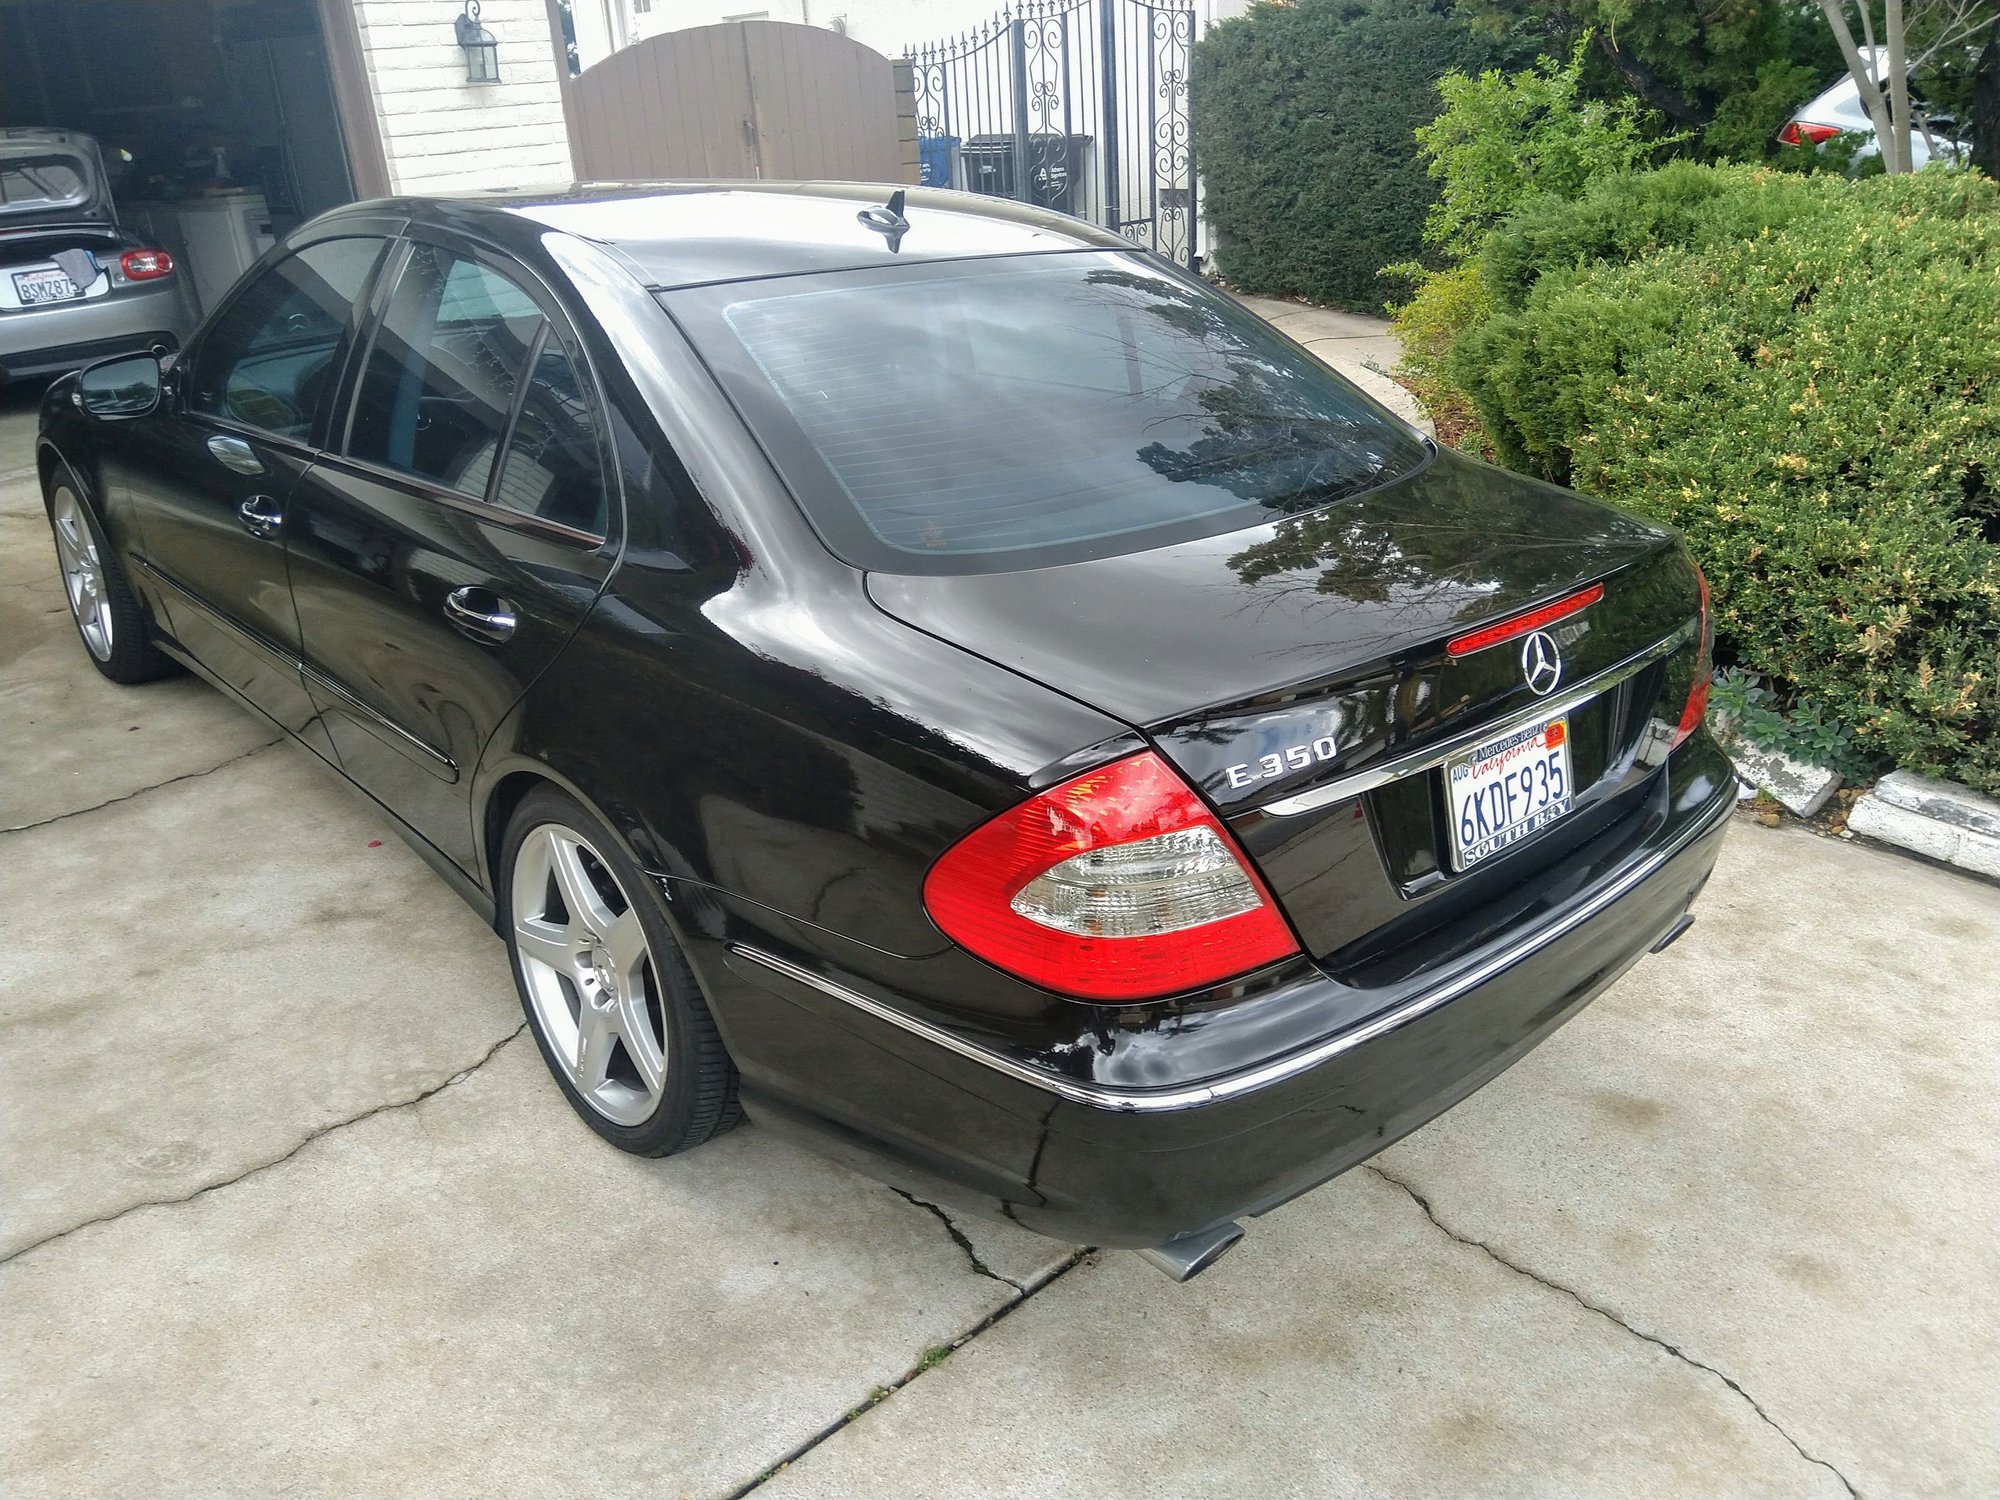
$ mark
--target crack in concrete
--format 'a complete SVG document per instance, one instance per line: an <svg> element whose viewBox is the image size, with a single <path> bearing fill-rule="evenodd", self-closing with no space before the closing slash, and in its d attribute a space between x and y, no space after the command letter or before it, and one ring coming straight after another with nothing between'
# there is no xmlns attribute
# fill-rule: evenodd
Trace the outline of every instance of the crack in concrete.
<svg viewBox="0 0 2000 1500"><path fill-rule="evenodd" d="M898 1188L890 1187L891 1191L908 1202L935 1215L964 1254L974 1271L981 1275L1000 1282L1023 1294L1028 1290L1022 1284L994 1271L985 1264L966 1235L940 1206L919 1198Z"/></svg>
<svg viewBox="0 0 2000 1500"><path fill-rule="evenodd" d="M376 1105L352 1116L315 1129L280 1156L252 1166L232 1176L205 1185L179 1197L144 1200L59 1230L0 1256L0 1266L93 1226L110 1223L145 1209L182 1205L287 1163L319 1139L385 1113L411 1108L466 1080L493 1060L502 1049L527 1031L526 1021L491 1045L476 1061L413 1096Z"/></svg>
<svg viewBox="0 0 2000 1500"><path fill-rule="evenodd" d="M1367 1171L1404 1192L1438 1230L1457 1243L1479 1250L1504 1268L1565 1296L1587 1310L1692 1367L1714 1376L1744 1401L1763 1422L1779 1435L1804 1460L1831 1473L1853 1500L1860 1500L1860 1491L1835 1465L1806 1451L1737 1380L1662 1337L1635 1327L1610 1309L1588 1299L1573 1288L1553 1280L1505 1256L1490 1244L1456 1231L1442 1221L1427 1198L1412 1185L1371 1161L1362 1164Z"/></svg>
<svg viewBox="0 0 2000 1500"><path fill-rule="evenodd" d="M34 822L0 828L0 835L35 830L119 804L171 785L208 776L283 743L286 738L281 735L205 769L184 773L87 807L75 809Z"/></svg>
<svg viewBox="0 0 2000 1500"><path fill-rule="evenodd" d="M722 1500L742 1500L800 1459L961 1348L1026 1305L1028 1301L1082 1263L1096 1247L1079 1247L1046 1276L1022 1289L1016 1282L1017 1294L946 1344L928 1352L893 1382L873 1389L867 1398L795 1446L743 1485L727 1493ZM938 1209L897 1189L891 1189L913 1203L943 1214Z"/></svg>

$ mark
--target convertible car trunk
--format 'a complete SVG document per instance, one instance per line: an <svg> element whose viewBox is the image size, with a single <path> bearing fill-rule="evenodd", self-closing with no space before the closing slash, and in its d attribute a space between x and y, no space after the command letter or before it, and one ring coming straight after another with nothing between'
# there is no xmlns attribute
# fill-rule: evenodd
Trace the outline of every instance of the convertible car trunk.
<svg viewBox="0 0 2000 1500"><path fill-rule="evenodd" d="M1697 574L1668 533L1550 487L1445 453L1411 478L1294 518L1179 545L1055 567L966 575L870 574L870 594L886 613L1073 696L1145 732L1227 819L1316 959L1352 984L1390 983L1442 953L1474 945L1508 917L1508 894L1556 879L1582 880L1637 835L1663 795L1658 770L1692 685L1699 638ZM1560 716L1574 785L1568 811L1516 842L1460 867L1451 840L1447 760L1523 723L1534 733ZM1561 659L1560 678L1539 694L1524 677L1524 634L1469 652L1462 637L1600 585L1603 592L1546 627Z"/></svg>

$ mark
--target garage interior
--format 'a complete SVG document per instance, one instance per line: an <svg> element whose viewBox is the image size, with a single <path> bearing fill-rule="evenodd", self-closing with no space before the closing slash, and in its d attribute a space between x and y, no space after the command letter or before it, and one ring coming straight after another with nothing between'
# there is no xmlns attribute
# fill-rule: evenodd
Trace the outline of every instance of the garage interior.
<svg viewBox="0 0 2000 1500"><path fill-rule="evenodd" d="M92 134L101 147L120 224L173 254L190 275L203 313L276 238L306 218L357 197L357 174L342 122L321 9L315 0L0 0L0 126L48 126Z"/></svg>

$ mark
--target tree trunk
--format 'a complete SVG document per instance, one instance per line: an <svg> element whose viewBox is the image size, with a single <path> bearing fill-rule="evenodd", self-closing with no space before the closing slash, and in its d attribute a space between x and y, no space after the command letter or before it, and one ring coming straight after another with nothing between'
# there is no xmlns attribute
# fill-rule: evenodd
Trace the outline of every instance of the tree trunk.
<svg viewBox="0 0 2000 1500"><path fill-rule="evenodd" d="M2000 179L2000 16L1997 16L1979 58L1974 76L1970 112L1970 129L1972 144L1971 163L1992 178Z"/></svg>
<svg viewBox="0 0 2000 1500"><path fill-rule="evenodd" d="M1599 28L1592 37L1599 52L1622 77L1639 97L1678 124L1700 129L1712 122L1712 114L1688 99L1632 56L1619 50L1606 31Z"/></svg>
<svg viewBox="0 0 2000 1500"><path fill-rule="evenodd" d="M1885 170L1896 171L1892 156L1894 129L1887 100L1875 81L1867 59L1863 57L1855 42L1847 20L1843 0L1818 0L1819 6L1837 42L1876 132Z"/></svg>
<svg viewBox="0 0 2000 1500"><path fill-rule="evenodd" d="M1891 123L1895 156L1890 160L1889 142L1883 142L1885 168L1891 172L1909 172L1913 166L1912 129L1908 76L1907 34L1903 0L1885 0L1884 25Z"/></svg>

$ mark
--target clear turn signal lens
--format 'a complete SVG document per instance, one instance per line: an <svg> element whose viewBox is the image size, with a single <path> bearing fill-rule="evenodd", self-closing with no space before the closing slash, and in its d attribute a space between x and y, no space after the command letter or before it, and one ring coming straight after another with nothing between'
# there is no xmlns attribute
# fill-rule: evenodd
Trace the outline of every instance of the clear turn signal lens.
<svg viewBox="0 0 2000 1500"><path fill-rule="evenodd" d="M1212 828L1197 827L1074 855L1032 879L1009 903L1015 912L1044 925L1080 935L1121 938L1147 936L1188 929L1255 910L1262 900L1236 859Z"/></svg>
<svg viewBox="0 0 2000 1500"><path fill-rule="evenodd" d="M1213 986L1299 952L1295 937L1239 847L1185 780L1157 754L1147 750L1052 787L973 830L939 858L925 879L924 904L939 928L968 952L1030 983L1075 998L1112 1002L1157 998Z"/></svg>

